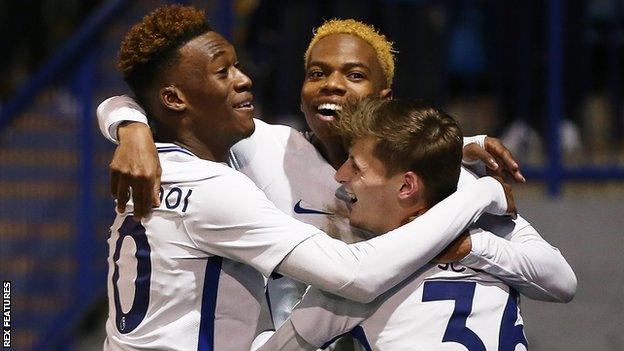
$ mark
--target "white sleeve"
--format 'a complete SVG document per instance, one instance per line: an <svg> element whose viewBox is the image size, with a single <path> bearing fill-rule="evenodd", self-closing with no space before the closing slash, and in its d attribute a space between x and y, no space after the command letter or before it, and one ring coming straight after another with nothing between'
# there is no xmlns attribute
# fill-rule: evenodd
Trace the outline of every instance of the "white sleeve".
<svg viewBox="0 0 624 351"><path fill-rule="evenodd" d="M212 254L250 265L267 277L271 275L275 268L294 247L311 236L323 233L313 226L297 221L278 210L250 180L240 173L230 170L228 174L216 176L202 182L193 189L183 223L188 233L198 248Z"/></svg>
<svg viewBox="0 0 624 351"><path fill-rule="evenodd" d="M267 283L267 294L269 301L269 306L275 327L278 328L287 320L291 313L293 308L301 298L306 291L307 285L285 276L277 278L270 278Z"/></svg>
<svg viewBox="0 0 624 351"><path fill-rule="evenodd" d="M476 160L466 161L462 160L462 164L480 176L484 176L487 175L486 171L486 167L484 163L478 159L474 159ZM485 150L485 143L486 135L477 135L475 136L463 137L463 148L472 143L475 143Z"/></svg>
<svg viewBox="0 0 624 351"><path fill-rule="evenodd" d="M464 137L463 140L463 147L465 147L469 144L474 143L478 144L481 148L485 149L485 140L487 136L488 135L477 135L475 136Z"/></svg>
<svg viewBox="0 0 624 351"><path fill-rule="evenodd" d="M560 302L570 302L576 293L577 280L575 274L558 249L548 244L528 222L519 216L515 221L509 218L495 218L486 215L476 224L482 227L471 231L472 250L460 263L475 269L480 269L501 279L527 297L538 300Z"/></svg>
<svg viewBox="0 0 624 351"><path fill-rule="evenodd" d="M263 343L261 347L259 347L252 345L252 351L273 351L277 350L284 351L312 351L318 349L310 344L298 335L290 320L287 320L279 329L272 334L268 340L261 342ZM255 345L261 343L254 341Z"/></svg>
<svg viewBox="0 0 624 351"><path fill-rule="evenodd" d="M361 303L345 299L341 297L327 293L311 287L294 309L289 320L295 330L297 335L308 343L319 348L338 337L350 331L372 315L391 293L384 294L370 303ZM394 288L389 291L396 292Z"/></svg>
<svg viewBox="0 0 624 351"><path fill-rule="evenodd" d="M295 248L278 267L278 272L337 295L361 302L369 302L407 277L432 259L457 237L465 228L476 220L483 212L492 211L497 214L505 213L506 201L501 184L489 176L465 186L408 224L382 235L366 241L348 245L323 235L314 236L304 241ZM496 209L490 207L495 203Z"/></svg>
<svg viewBox="0 0 624 351"><path fill-rule="evenodd" d="M117 128L119 124L125 121L134 121L146 124L148 123L145 111L142 108L134 99L126 95L114 96L103 101L98 107L96 112L98 120L98 124L101 132L105 138L116 144L118 143L117 132Z"/></svg>

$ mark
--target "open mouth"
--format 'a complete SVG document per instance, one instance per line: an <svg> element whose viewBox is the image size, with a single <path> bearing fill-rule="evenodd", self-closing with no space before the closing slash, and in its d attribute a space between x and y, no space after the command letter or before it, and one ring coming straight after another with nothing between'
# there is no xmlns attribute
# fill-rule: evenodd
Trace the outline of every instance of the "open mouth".
<svg viewBox="0 0 624 351"><path fill-rule="evenodd" d="M251 101L247 101L240 104L234 106L235 109L253 109L254 107Z"/></svg>
<svg viewBox="0 0 624 351"><path fill-rule="evenodd" d="M349 205L353 205L357 202L357 198L354 193L349 192L344 186L340 186L335 192L335 196Z"/></svg>
<svg viewBox="0 0 624 351"><path fill-rule="evenodd" d="M342 110L342 106L334 103L321 103L317 108L317 113L321 119L327 120L330 121L338 114L338 112Z"/></svg>

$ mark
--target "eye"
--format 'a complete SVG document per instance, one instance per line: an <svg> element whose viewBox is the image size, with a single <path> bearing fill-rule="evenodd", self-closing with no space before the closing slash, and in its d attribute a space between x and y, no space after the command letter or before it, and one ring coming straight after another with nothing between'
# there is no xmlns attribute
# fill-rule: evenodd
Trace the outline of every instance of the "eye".
<svg viewBox="0 0 624 351"><path fill-rule="evenodd" d="M217 75L222 76L227 76L229 68L230 67L225 66L217 70Z"/></svg>
<svg viewBox="0 0 624 351"><path fill-rule="evenodd" d="M365 79L366 77L364 73L358 71L355 71L351 72L346 76L350 79L354 81L357 81Z"/></svg>
<svg viewBox="0 0 624 351"><path fill-rule="evenodd" d="M308 73L308 78L313 79L319 79L323 77L324 75L324 73L320 70L316 69L314 70L310 70Z"/></svg>
<svg viewBox="0 0 624 351"><path fill-rule="evenodd" d="M353 173L356 174L360 171L359 167L357 166L355 162L351 161L350 164L351 162L351 168Z"/></svg>

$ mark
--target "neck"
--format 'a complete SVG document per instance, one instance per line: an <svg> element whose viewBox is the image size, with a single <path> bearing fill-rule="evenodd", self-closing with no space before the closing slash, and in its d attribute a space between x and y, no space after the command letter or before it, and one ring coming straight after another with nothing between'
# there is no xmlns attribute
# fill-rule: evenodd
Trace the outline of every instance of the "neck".
<svg viewBox="0 0 624 351"><path fill-rule="evenodd" d="M407 224L415 219L425 213L428 209L427 207L423 205L417 208L410 212L410 215L406 216L401 223L401 225Z"/></svg>
<svg viewBox="0 0 624 351"><path fill-rule="evenodd" d="M216 162L223 162L227 163L228 159L229 151L231 145L217 145L218 143L213 143L209 145L195 138L191 137L186 138L182 137L177 139L174 143L187 149L200 158L203 159Z"/></svg>
<svg viewBox="0 0 624 351"><path fill-rule="evenodd" d="M317 137L313 140L313 144L321 154L330 164L334 169L338 169L347 159L348 155L339 137L333 137L323 140Z"/></svg>

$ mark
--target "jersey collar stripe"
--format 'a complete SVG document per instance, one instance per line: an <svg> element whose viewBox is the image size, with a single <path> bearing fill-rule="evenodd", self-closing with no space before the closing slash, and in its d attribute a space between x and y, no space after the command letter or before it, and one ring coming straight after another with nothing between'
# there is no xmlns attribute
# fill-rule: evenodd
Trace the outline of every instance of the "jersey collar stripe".
<svg viewBox="0 0 624 351"><path fill-rule="evenodd" d="M204 279L201 312L200 327L198 341L198 351L214 351L214 333L215 313L217 298L217 294L222 262L222 258L214 256L209 258L206 266Z"/></svg>
<svg viewBox="0 0 624 351"><path fill-rule="evenodd" d="M172 148L168 149L162 148L158 148L158 153L178 152L180 152L191 156L195 156L195 155L183 149L179 148Z"/></svg>

